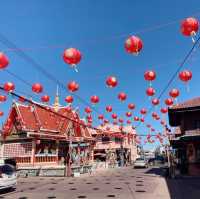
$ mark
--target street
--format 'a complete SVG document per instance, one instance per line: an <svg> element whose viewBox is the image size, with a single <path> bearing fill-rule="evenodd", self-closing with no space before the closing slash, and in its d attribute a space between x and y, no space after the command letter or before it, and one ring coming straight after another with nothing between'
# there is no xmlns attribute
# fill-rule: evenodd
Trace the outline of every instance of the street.
<svg viewBox="0 0 200 199"><path fill-rule="evenodd" d="M76 178L50 177L37 177L19 178L17 188L14 192L3 192L0 198L10 198L22 199L29 198L40 199L45 198L74 199L78 198L99 199L109 198L128 199L141 199L145 198L150 199L169 199L170 197L166 183L165 179L160 176L160 168L138 169L134 169L131 167L127 167L123 168L111 169L106 170L98 171L90 175L86 174Z"/></svg>

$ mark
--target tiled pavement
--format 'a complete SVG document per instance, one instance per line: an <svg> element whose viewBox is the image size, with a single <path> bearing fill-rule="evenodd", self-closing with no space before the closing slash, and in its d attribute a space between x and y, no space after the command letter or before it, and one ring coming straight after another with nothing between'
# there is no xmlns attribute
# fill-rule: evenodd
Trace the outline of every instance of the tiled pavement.
<svg viewBox="0 0 200 199"><path fill-rule="evenodd" d="M117 169L111 169L97 172L90 175L87 174L77 178L37 177L19 178L17 188L14 192L3 193L0 198L25 199L44 199L48 198L71 199L83 198L92 199L107 199L111 198L122 199L169 199L168 187L164 178L154 171L159 169L133 169L132 167Z"/></svg>

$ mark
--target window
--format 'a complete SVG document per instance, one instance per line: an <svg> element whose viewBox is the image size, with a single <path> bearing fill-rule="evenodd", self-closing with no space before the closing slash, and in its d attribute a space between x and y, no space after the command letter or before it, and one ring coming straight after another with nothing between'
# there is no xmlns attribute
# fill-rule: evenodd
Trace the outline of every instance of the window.
<svg viewBox="0 0 200 199"><path fill-rule="evenodd" d="M200 129L200 120L195 120L195 129Z"/></svg>

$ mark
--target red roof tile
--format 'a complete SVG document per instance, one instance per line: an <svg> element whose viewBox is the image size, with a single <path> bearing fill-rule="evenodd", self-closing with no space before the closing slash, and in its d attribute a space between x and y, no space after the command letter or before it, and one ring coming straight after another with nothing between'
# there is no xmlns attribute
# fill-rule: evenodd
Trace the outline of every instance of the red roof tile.
<svg viewBox="0 0 200 199"><path fill-rule="evenodd" d="M23 130L25 131L44 132L57 134L61 135L65 135L66 131L69 127L73 125L75 135L73 136L77 137L81 137L90 139L92 137L88 130L84 127L75 122L73 122L68 119L63 118L56 114L56 112L51 112L47 110L50 109L54 111L53 107L51 107L46 105L38 104L41 106L33 105L29 106L18 103L14 103L7 120L5 124L3 125L5 126L9 126L9 130L7 131L11 131L14 122L13 120L14 118L18 119ZM80 120L78 114L72 111L69 112L66 108L67 107L60 107L57 113L59 114L77 121L78 123ZM8 120L10 124L8 125Z"/></svg>
<svg viewBox="0 0 200 199"><path fill-rule="evenodd" d="M188 108L200 106L200 97L196 97L198 98L194 98L190 100L188 100L184 102L174 105L171 107L169 108L172 109L179 109Z"/></svg>

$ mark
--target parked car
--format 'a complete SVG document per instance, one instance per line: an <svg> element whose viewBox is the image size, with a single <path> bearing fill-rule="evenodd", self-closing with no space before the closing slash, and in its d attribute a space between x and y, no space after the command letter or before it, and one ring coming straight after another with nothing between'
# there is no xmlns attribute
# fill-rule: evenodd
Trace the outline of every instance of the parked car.
<svg viewBox="0 0 200 199"><path fill-rule="evenodd" d="M16 172L14 166L7 164L3 164L1 165L0 166L0 190L8 188L15 188L15 187L17 183L17 177Z"/></svg>
<svg viewBox="0 0 200 199"><path fill-rule="evenodd" d="M138 167L143 168L148 168L148 162L143 158L137 158L134 163L134 168L140 168Z"/></svg>

